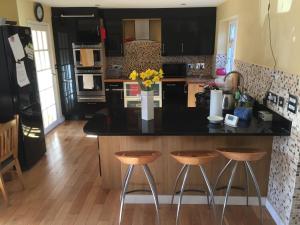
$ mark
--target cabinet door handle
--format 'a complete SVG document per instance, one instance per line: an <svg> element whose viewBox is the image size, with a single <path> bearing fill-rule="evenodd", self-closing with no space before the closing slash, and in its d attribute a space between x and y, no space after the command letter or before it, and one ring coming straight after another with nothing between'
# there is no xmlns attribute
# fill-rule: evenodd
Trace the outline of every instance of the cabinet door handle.
<svg viewBox="0 0 300 225"><path fill-rule="evenodd" d="M186 83L184 86L184 92L185 94L188 93L188 85Z"/></svg>
<svg viewBox="0 0 300 225"><path fill-rule="evenodd" d="M184 50L184 43L181 43L181 51L183 54Z"/></svg>
<svg viewBox="0 0 300 225"><path fill-rule="evenodd" d="M116 84L114 85L115 84L111 84L107 86L111 88L118 87L120 86Z"/></svg>
<svg viewBox="0 0 300 225"><path fill-rule="evenodd" d="M176 84L166 84L167 87L172 87L176 86Z"/></svg>

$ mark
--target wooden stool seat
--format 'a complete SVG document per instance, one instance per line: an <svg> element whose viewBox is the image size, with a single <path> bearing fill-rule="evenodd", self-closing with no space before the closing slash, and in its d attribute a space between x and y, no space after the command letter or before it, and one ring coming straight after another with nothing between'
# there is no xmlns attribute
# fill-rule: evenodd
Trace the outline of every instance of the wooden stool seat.
<svg viewBox="0 0 300 225"><path fill-rule="evenodd" d="M238 161L257 161L263 158L267 153L267 152L259 150L259 149L248 148L244 148L236 147L238 148L233 147L230 148L217 148L217 152L218 152L222 155L228 159Z"/></svg>
<svg viewBox="0 0 300 225"><path fill-rule="evenodd" d="M208 163L218 157L218 153L217 153L214 151L173 151L175 152L171 152L171 156L176 159L179 163L186 165L193 165L197 166Z"/></svg>
<svg viewBox="0 0 300 225"><path fill-rule="evenodd" d="M122 163L130 165L145 165L150 163L154 161L161 156L161 153L157 151L122 151L120 152L116 152L115 155Z"/></svg>

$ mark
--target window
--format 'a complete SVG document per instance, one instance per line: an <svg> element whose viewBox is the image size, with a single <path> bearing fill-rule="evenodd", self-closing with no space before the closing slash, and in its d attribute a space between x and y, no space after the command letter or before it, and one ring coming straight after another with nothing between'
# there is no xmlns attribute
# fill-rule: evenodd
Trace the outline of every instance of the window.
<svg viewBox="0 0 300 225"><path fill-rule="evenodd" d="M226 71L229 72L233 70L234 61L235 57L236 42L237 36L237 21L235 20L233 20L229 22L228 36L227 49L227 54L226 67Z"/></svg>

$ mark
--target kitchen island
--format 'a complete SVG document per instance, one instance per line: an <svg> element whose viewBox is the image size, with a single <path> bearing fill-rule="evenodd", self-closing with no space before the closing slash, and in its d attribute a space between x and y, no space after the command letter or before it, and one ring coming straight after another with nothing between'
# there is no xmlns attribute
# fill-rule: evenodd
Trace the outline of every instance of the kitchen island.
<svg viewBox="0 0 300 225"><path fill-rule="evenodd" d="M155 119L149 122L141 120L141 113L140 109L130 108L125 109L104 110L88 121L83 130L88 134L98 136L99 148L99 163L101 174L103 187L109 189L120 189L122 180L127 168L123 165L114 157L114 153L118 151L135 150L156 150L161 151L162 156L150 165L158 188L159 195L170 195L172 191L177 174L180 169L180 165L170 156L170 151L187 150L213 150L219 147L248 147L257 148L268 152L267 156L261 161L254 163L253 167L257 175L257 179L261 189L262 195L266 196L267 192L270 162L273 136L289 136L290 132L291 122L274 113L272 122L264 122L257 119L257 111L261 106L254 108L252 121L246 122L239 122L238 127L234 128L223 124L219 125L209 124L207 119L208 111L194 108L155 108ZM217 175L226 163L224 158L220 157L213 163L205 166L210 182L214 183ZM147 187L147 182L143 175L141 170L137 170L132 178L129 188L140 189ZM192 189L204 187L198 170L192 170L188 186ZM241 167L237 172L236 178L234 182L234 186L244 186L245 182L244 169ZM240 191L232 190L232 195L245 195ZM227 180L225 175L220 181L221 186L226 184ZM254 188L250 187L250 196L255 196Z"/></svg>

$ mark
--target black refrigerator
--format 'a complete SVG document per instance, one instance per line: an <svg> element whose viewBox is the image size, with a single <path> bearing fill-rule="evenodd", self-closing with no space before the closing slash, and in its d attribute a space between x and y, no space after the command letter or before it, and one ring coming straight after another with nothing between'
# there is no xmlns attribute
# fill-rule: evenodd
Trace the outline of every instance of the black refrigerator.
<svg viewBox="0 0 300 225"><path fill-rule="evenodd" d="M0 122L5 122L13 118L14 114L18 114L20 123L19 132L19 159L22 169L26 170L34 166L45 153L46 149L42 115L38 89L37 77L33 55L31 32L30 28L26 27L12 26L0 26L0 108ZM18 46L23 48L21 52L23 51L24 55L23 59L16 58L8 39L17 34L20 41ZM17 73L17 64L23 64L27 75L27 84L20 85L20 73Z"/></svg>

